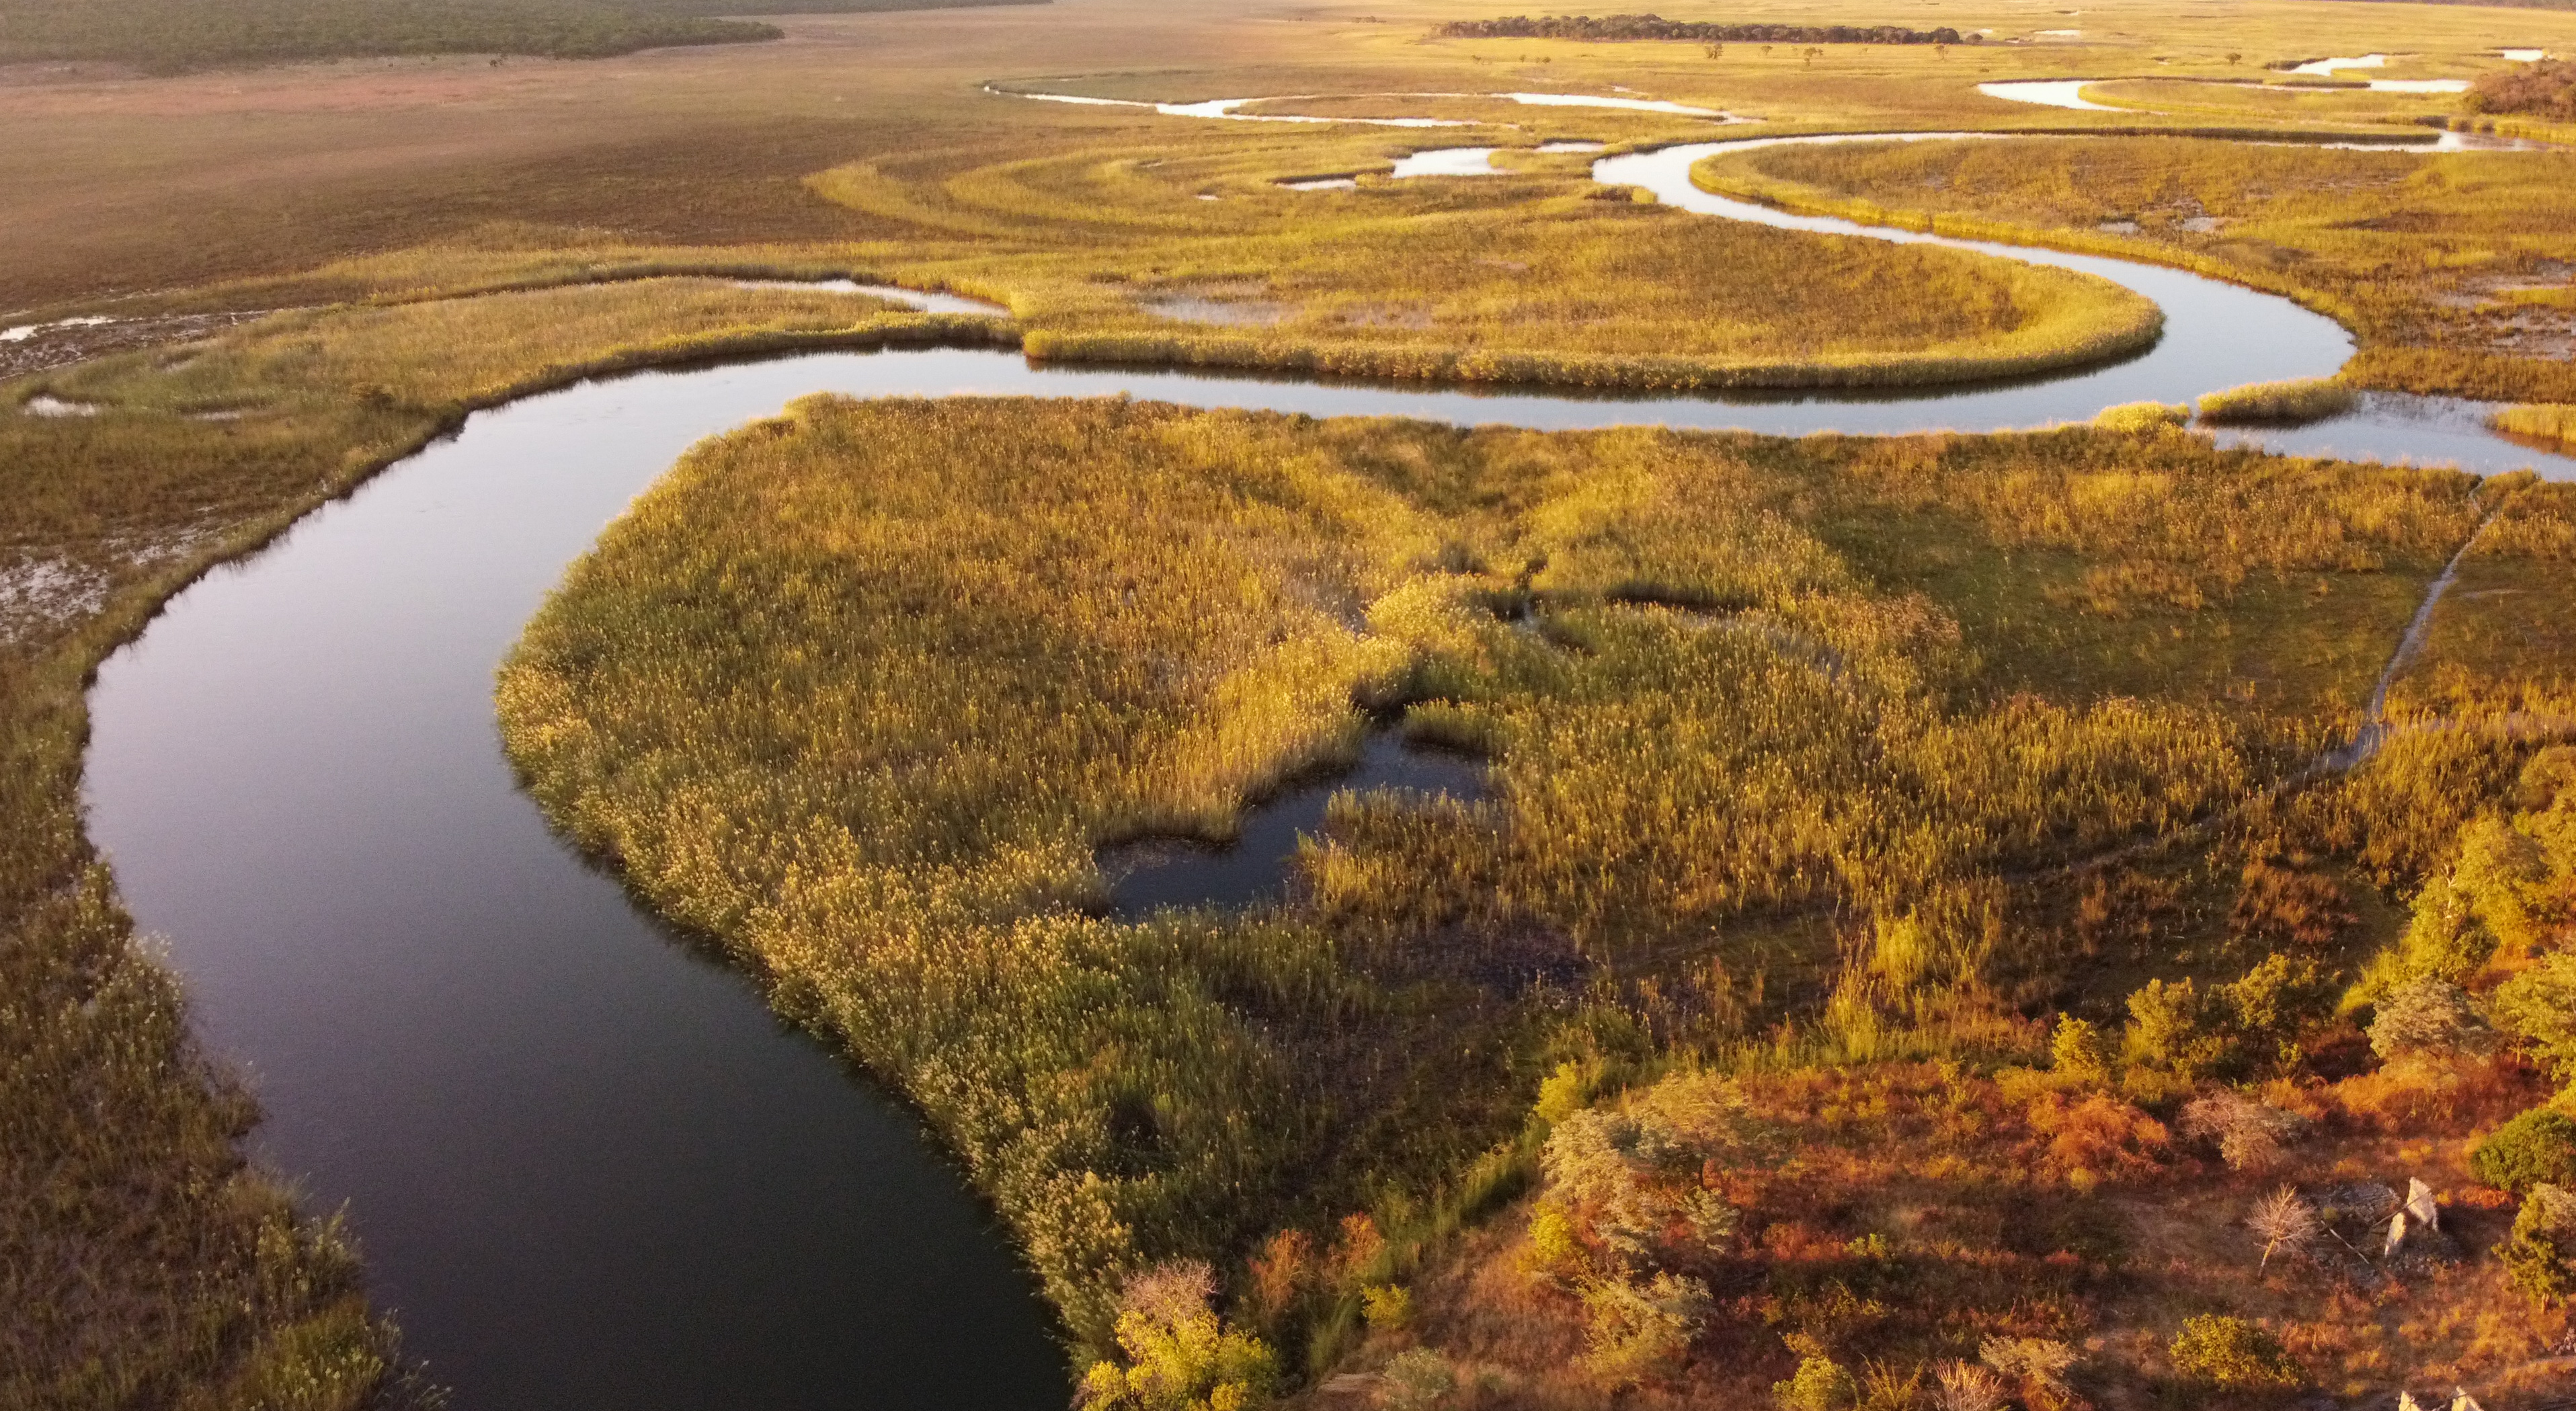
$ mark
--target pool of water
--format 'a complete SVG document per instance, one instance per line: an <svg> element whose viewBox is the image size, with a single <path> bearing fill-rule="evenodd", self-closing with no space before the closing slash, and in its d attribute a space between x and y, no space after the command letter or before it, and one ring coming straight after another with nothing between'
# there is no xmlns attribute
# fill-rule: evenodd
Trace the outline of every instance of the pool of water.
<svg viewBox="0 0 2576 1411"><path fill-rule="evenodd" d="M2332 372L2352 346L2339 327L2282 299L2173 270L1946 239L1945 244L2101 274L2156 298L2169 320L2155 349L2116 364L2008 385L1861 394L1626 397L1031 363L990 347L816 353L598 379L483 412L248 559L198 581L97 675L86 783L89 824L140 923L165 937L212 1050L244 1065L270 1114L257 1144L323 1210L347 1207L379 1296L461 1411L531 1408L1059 1408L1068 1388L1047 1318L1007 1246L906 1112L771 1019L754 987L637 913L617 884L565 849L518 790L497 741L490 695L495 666L567 564L689 444L822 390L861 396L1116 395L1317 415L1370 414L1556 429L1642 424L1780 432L1982 430L2083 419L2115 401L2174 401L2248 381ZM2471 404L2370 396L2349 416L2303 430L2229 433L2277 448L2576 474L2576 464L2480 434ZM1112 899L1126 912L1260 896L1334 785L1316 784L1255 811L1238 846L1117 867ZM1606 158L1596 174L1707 215L1908 242L1929 238L1774 211L1692 189L1689 165L1723 143ZM1472 762L1411 754L1380 736L1348 782L1473 791Z"/></svg>
<svg viewBox="0 0 2576 1411"><path fill-rule="evenodd" d="M1360 756L1351 768L1296 782L1245 813L1238 838L1222 847L1172 840L1148 840L1104 850L1100 865L1108 881L1112 915L1132 920L1166 908L1244 907L1283 896L1301 836L1321 836L1328 801L1337 792L1393 791L1417 797L1443 796L1465 803L1484 797L1487 771L1483 762L1457 753L1409 746L1393 731L1375 731L1365 740Z"/></svg>

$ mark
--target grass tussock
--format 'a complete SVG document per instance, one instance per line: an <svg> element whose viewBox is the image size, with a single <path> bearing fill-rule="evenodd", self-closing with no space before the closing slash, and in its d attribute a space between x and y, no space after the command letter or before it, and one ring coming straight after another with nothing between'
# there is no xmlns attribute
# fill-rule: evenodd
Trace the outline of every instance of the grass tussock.
<svg viewBox="0 0 2576 1411"><path fill-rule="evenodd" d="M2350 410L2358 398L2353 389L2333 379L2300 379L2250 384L2206 395L2197 400L2198 419L2209 425L2302 425L2334 417Z"/></svg>
<svg viewBox="0 0 2576 1411"><path fill-rule="evenodd" d="M2494 429L2507 434L2545 441L2576 443L2576 406L2557 404L2513 406L2500 410L2489 419Z"/></svg>
<svg viewBox="0 0 2576 1411"><path fill-rule="evenodd" d="M2463 476L2345 469L2080 430L2025 437L1771 440L1632 432L1550 435L1178 410L1115 402L817 400L699 447L575 568L505 665L498 695L507 746L547 813L667 914L716 937L766 980L780 1009L826 1033L917 1101L997 1207L1086 1349L1132 1340L1136 1278L1174 1258L1230 1262L1284 1230L1320 1249L1347 1215L1394 1237L1437 1227L1554 1054L1720 1053L1785 1020L1778 1062L1849 1061L2016 1045L2027 1022L1995 999L2015 930L2010 878L2142 839L2176 837L2260 792L2342 729L2424 582L2477 513ZM1490 803L1343 795L1284 907L1104 920L1097 848L1146 833L1224 838L1247 799L1351 747L1368 714L1403 711L1410 729L1490 760ZM1373 1274L1279 1302L1261 1329L1290 1358L1339 1356ZM2276 656L2249 693L2241 657L2207 675L2216 642ZM2290 621L2275 587L2329 610Z"/></svg>
<svg viewBox="0 0 2576 1411"><path fill-rule="evenodd" d="M2093 424L2104 429L2134 433L2148 433L2179 428L2188 424L2193 413L2190 405L2136 402L2106 408L2093 419Z"/></svg>

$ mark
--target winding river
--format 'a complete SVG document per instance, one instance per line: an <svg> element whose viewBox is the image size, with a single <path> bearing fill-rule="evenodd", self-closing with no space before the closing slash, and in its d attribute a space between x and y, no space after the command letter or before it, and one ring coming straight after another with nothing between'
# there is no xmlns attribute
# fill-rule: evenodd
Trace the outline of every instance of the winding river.
<svg viewBox="0 0 2576 1411"><path fill-rule="evenodd" d="M1692 188L1687 170L1713 143L1604 159L1596 175L1710 216L1966 248L2101 274L2155 298L2169 318L2159 346L2118 364L2012 385L1875 395L1626 399L1029 363L990 348L818 353L598 379L483 412L244 562L209 573L100 670L91 698L88 819L141 923L166 937L209 1043L246 1066L268 1111L259 1147L324 1210L346 1205L380 1297L460 1411L698 1408L1037 1408L1061 1406L1067 1383L1046 1315L1001 1237L908 1113L801 1036L779 1030L751 986L656 926L549 832L502 760L489 698L495 665L569 561L688 445L807 395L1131 394L1192 405L1574 428L1643 423L1780 432L2003 428L2083 419L2110 402L2181 399L2246 381L2332 373L2352 347L2337 325L2277 298L2161 267L1867 229L1726 200ZM2463 405L2377 397L2351 418L2247 438L2284 449L2576 473L2576 464L2495 441Z"/></svg>

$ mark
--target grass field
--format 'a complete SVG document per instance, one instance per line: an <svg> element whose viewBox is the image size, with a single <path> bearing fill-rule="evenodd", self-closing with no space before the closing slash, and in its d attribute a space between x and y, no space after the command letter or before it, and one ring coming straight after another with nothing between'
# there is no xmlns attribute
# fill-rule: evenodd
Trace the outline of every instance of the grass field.
<svg viewBox="0 0 2576 1411"><path fill-rule="evenodd" d="M2260 789L2345 732L2427 580L2500 493L2444 473L2385 473L2227 454L2163 429L1880 441L1525 436L1064 407L1020 417L1058 440L993 454L992 410L818 406L779 436L716 442L652 504L697 507L769 570L851 543L762 534L781 503L868 534L892 581L933 592L971 566L1021 617L957 612L838 647L729 706L744 737L794 747L796 711L875 708L854 667L981 643L989 716L875 710L840 718L975 750L1031 789L929 775L942 811L835 836L900 759L871 755L803 797L748 769L706 787L781 822L701 875L653 869L682 839L578 780L622 749L708 766L678 709L593 720L546 692L549 633L616 634L654 573L690 571L683 526L634 520L530 638L510 716L560 818L768 967L784 1012L845 1036L920 1099L1015 1225L1087 1346L1107 1338L1119 1271L1179 1251L1222 1259L1231 1316L1308 1368L1375 1371L1412 1336L1472 1360L1456 1329L1516 1329L1596 1399L1591 1327L1652 1328L1625 1285L1563 1281L1517 1326L1440 1281L1484 1268L1453 1237L1535 1179L1549 1125L1687 1058L1759 1073L1928 1054L1971 1065L1942 1098L2021 1141L2042 1101L1992 1069L2039 1059L2056 1008L2114 1029L2148 979L2242 977L2290 899L2335 888L2356 917L2313 954L2354 974L2501 799L2567 691L2556 621L2563 505L2515 499L2471 556L2394 708L2497 727L2405 733L2354 777L2273 802ZM1374 94L1631 91L1802 130L2335 124L2363 134L2457 110L2448 98L2216 88L2319 53L2400 52L2399 75L2475 77L2508 45L2576 49L2576 14L2456 6L2126 3L2068 20L2053 3L1837 12L1827 22L1994 30L1976 47L1434 38L1492 6L1059 4L775 21L786 39L599 59L377 58L141 78L72 57L0 69L0 321L306 307L220 335L182 364L135 352L0 383L0 817L0 1155L0 1400L38 1406L357 1406L413 1396L349 1252L239 1156L249 1107L192 1043L173 981L136 942L78 822L83 681L168 593L478 406L586 371L705 353L988 335L1071 355L1646 385L1921 378L1978 358L2041 366L2138 333L2141 309L2103 286L1935 253L1719 228L1587 194L1582 157L1529 154L1544 139L1642 145L1711 135L1691 117ZM2127 141L2022 145L2020 169L1869 167L1866 200L2053 227L2300 293L2365 334L2363 378L2562 402L2560 156L2409 157ZM1497 802L1457 813L1345 799L1295 910L1117 926L1091 915L1090 841L1134 830L1223 833L1236 805L1300 759L1347 750L1364 704L1496 760ZM2491 1261L2419 1305L2446 1330L2411 1364L2396 1312L2331 1364L2365 1390L2441 1364L2474 1382L2559 1315L2460 1350L2497 1298ZM1470 120L1436 131L1206 122L993 96L1003 86L1157 100L1317 93L1285 110ZM1020 453L1063 469L1043 516L964 522L883 475L944 443L1009 496ZM684 276L852 273L1009 300L1011 331ZM1821 1245L1818 1265L1763 1287L1828 1355L1936 1362L1962 1349L1905 1328L1875 1343L1799 1312L1798 1297L1892 1301ZM2329 1158L2382 1172L2455 1135L2393 1078L2324 1112L2380 1134ZM713 643L702 670L756 673L852 606L829 583L745 605L763 634ZM2086 1387L2160 1394L2175 1302L2086 1303L2124 1376ZM1793 1075L1752 1102L1875 1111L1916 1079L1870 1066ZM1982 80L2079 76L2162 115L2056 112L1977 95ZM885 967L994 1043L990 1070L949 1064L917 1014L882 1015ZM734 903L809 844L885 886ZM1446 143L1502 146L1504 177L1388 182L1397 155ZM2117 1183L2111 1203L2154 1227L2235 1220L2207 1149L2214 1186L2151 1211ZM2156 1059L2100 1097L2173 1119L2182 1081ZM2342 1076L2359 1042L2350 1017L2301 1032L2306 1076ZM1053 754L1002 728L1035 699L1087 723ZM1126 558L1063 529L1108 506L1153 529ZM1200 586L1222 614L1103 595L1126 577ZM2535 1095L2511 1061L2480 1077L2463 1121ZM865 953L817 941L818 926L855 913L899 923ZM1812 7L1762 1L1673 19L1812 24ZM1074 1123L1062 1141L995 1116L1033 1092ZM101 407L95 418L15 415L36 391ZM1123 653L1176 638L1175 675L1137 673ZM2166 844L2070 875L2067 861L2129 838ZM1737 1360L1748 1378L1785 1376L1777 1334ZM1348 193L1284 192L1279 178L1356 173ZM1417 1331L1364 1294L1411 1283ZM1991 1146L1896 1148L1988 1170ZM966 978L1024 1007L998 1018L961 998ZM1907 1208L1846 1170L1854 1210ZM1010 652L1063 667L1034 699ZM1647 1357L1642 1398L1691 1390ZM915 439L845 444L880 415Z"/></svg>

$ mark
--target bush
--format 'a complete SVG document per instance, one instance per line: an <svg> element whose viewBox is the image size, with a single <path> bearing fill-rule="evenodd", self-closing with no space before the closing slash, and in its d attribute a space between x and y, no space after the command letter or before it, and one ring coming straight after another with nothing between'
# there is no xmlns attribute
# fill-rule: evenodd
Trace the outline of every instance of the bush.
<svg viewBox="0 0 2576 1411"><path fill-rule="evenodd" d="M1402 1328L1410 1321L1412 1309L1409 1290L1397 1285L1370 1285L1363 1289L1361 1296L1365 1321L1374 1332L1391 1332Z"/></svg>
<svg viewBox="0 0 2576 1411"><path fill-rule="evenodd" d="M2052 1066L2055 1071L2081 1082L2096 1083L2108 1080L2116 1053L2107 1036L2095 1025L2087 1021L2061 1015L2052 1040Z"/></svg>
<svg viewBox="0 0 2576 1411"><path fill-rule="evenodd" d="M1415 1348L1402 1353L1390 1361L1384 1372L1384 1389L1377 1403L1381 1411L1428 1411L1454 1390L1457 1384L1456 1372L1442 1355L1428 1348Z"/></svg>
<svg viewBox="0 0 2576 1411"><path fill-rule="evenodd" d="M2198 401L2199 420L2205 425L2272 424L2300 424L2327 419L2349 410L2357 398L2353 390L2329 379L2301 379L2250 384L2205 396Z"/></svg>
<svg viewBox="0 0 2576 1411"><path fill-rule="evenodd" d="M2222 1315L2199 1315L2188 1320L2171 1346L2171 1357L2178 1375L2192 1382L2225 1390L2287 1390L2306 1385L2307 1375L2272 1333L2248 1319Z"/></svg>
<svg viewBox="0 0 2576 1411"><path fill-rule="evenodd" d="M2228 1168L2239 1171L2265 1171L2280 1166L2286 1154L2286 1144L2300 1133L2305 1124L2297 1115L2245 1097L2232 1091L2220 1090L2194 1099L2181 1110L2181 1128L2185 1135L2215 1142Z"/></svg>
<svg viewBox="0 0 2576 1411"><path fill-rule="evenodd" d="M2553 1109L2539 1108L2518 1115L2479 1144L2470 1155L2471 1170L2483 1184L2522 1195L2541 1185L2576 1189L2576 1121Z"/></svg>
<svg viewBox="0 0 2576 1411"><path fill-rule="evenodd" d="M1846 1411L1858 1397L1858 1384L1848 1371L1828 1358L1808 1355L1790 1380L1773 1384L1773 1395L1781 1411Z"/></svg>
<svg viewBox="0 0 2576 1411"><path fill-rule="evenodd" d="M2555 1184L2535 1185L2520 1210L2508 1238L2498 1251L2514 1286L2541 1305L2563 1304L2576 1294L2576 1196Z"/></svg>

